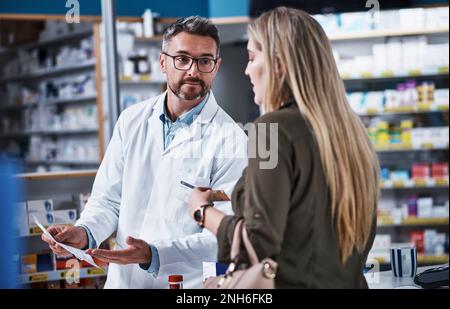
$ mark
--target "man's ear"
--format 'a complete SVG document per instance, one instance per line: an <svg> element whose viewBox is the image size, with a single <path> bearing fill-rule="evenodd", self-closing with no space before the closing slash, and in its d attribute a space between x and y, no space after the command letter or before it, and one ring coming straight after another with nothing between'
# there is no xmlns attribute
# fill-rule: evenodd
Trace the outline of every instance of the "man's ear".
<svg viewBox="0 0 450 309"><path fill-rule="evenodd" d="M159 58L161 72L164 73L166 73L166 63L165 59L164 54L160 53L160 60Z"/></svg>
<svg viewBox="0 0 450 309"><path fill-rule="evenodd" d="M222 59L223 58L218 58L217 61L215 70L216 74L217 74L221 65Z"/></svg>

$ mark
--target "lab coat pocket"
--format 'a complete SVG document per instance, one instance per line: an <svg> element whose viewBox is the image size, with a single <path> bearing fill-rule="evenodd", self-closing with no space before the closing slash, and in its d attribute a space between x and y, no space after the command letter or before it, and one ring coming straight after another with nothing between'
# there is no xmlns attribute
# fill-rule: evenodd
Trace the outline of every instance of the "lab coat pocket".
<svg viewBox="0 0 450 309"><path fill-rule="evenodd" d="M175 202L170 212L169 220L174 221L181 223L185 223L189 220L192 220L189 216L187 211L189 199L193 189L186 185L191 185L194 187L209 187L211 181L207 178L200 177L195 174L182 171L179 176L178 181L175 187Z"/></svg>

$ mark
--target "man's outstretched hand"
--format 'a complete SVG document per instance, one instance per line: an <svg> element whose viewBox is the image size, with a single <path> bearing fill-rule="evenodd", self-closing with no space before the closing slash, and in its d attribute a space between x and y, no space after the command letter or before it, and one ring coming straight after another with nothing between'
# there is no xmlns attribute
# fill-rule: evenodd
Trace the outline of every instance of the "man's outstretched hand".
<svg viewBox="0 0 450 309"><path fill-rule="evenodd" d="M128 248L120 250L91 249L85 251L92 256L104 262L119 264L123 265L130 264L148 264L151 262L152 256L149 246L145 241L128 236L126 241Z"/></svg>

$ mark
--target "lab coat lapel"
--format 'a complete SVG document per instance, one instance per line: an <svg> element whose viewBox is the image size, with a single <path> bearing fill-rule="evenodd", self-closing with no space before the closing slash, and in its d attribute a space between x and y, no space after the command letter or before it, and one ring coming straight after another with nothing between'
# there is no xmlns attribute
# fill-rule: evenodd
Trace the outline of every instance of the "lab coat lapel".
<svg viewBox="0 0 450 309"><path fill-rule="evenodd" d="M163 108L165 98L167 94L166 92L159 96L155 104L154 103L152 114L148 120L149 124L149 132L152 139L154 143L152 146L161 153L164 151L163 128L163 124L159 117Z"/></svg>
<svg viewBox="0 0 450 309"><path fill-rule="evenodd" d="M172 150L177 147L181 144L188 140L195 138L201 138L202 125L210 123L213 118L218 110L218 105L212 92L211 91L209 98L207 102L198 116L194 120L190 126L183 128L175 135L174 140L170 144L168 148L164 152L164 154Z"/></svg>

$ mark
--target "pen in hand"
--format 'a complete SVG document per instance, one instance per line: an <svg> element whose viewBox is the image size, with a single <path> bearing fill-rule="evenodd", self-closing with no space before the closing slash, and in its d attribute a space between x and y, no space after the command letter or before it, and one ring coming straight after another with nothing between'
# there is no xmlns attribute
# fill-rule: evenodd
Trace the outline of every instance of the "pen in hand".
<svg viewBox="0 0 450 309"><path fill-rule="evenodd" d="M192 185L186 182L182 181L180 181L181 184L189 188L194 189L195 189L195 186Z"/></svg>

